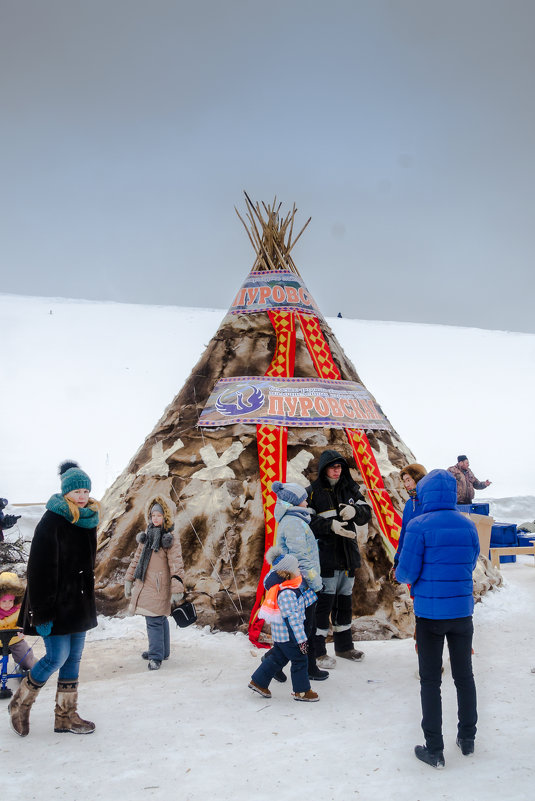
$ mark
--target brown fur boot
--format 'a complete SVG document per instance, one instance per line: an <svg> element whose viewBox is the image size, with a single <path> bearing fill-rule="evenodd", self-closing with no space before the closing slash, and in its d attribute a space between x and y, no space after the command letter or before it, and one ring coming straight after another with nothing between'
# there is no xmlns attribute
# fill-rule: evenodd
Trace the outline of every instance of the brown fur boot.
<svg viewBox="0 0 535 801"><path fill-rule="evenodd" d="M54 732L69 732L77 734L87 734L92 733L95 729L95 724L90 721L84 720L77 714L78 686L78 680L71 681L58 681L56 698Z"/></svg>
<svg viewBox="0 0 535 801"><path fill-rule="evenodd" d="M11 728L21 737L28 736L30 729L29 724L30 710L43 684L35 682L31 677L30 672L21 682L8 707L8 711L10 715Z"/></svg>

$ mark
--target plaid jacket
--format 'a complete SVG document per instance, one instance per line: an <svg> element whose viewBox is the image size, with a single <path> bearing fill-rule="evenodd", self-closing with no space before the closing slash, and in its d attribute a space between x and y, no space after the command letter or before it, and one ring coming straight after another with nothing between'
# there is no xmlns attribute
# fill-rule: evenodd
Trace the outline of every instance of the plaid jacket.
<svg viewBox="0 0 535 801"><path fill-rule="evenodd" d="M272 622L271 627L272 638L274 642L288 642L291 640L288 626L290 626L297 642L299 644L307 640L304 628L305 612L305 608L313 603L317 600L316 594L309 588L302 592L298 595L295 591L289 588L285 588L278 593L277 602L283 619L282 623Z"/></svg>

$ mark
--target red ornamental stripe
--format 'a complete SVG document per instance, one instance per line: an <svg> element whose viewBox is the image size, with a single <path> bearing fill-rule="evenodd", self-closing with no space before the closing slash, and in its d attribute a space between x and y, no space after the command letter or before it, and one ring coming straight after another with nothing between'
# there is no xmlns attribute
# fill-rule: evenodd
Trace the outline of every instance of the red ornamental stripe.
<svg viewBox="0 0 535 801"><path fill-rule="evenodd" d="M395 509L387 492L369 441L364 431L357 429L344 429L352 448L356 463L359 468L365 485L370 491L368 495L376 516L382 534L387 543L387 552L397 548L401 526L401 518ZM323 378L334 378L340 380L341 375L333 360L328 344L325 339L318 319L312 316L300 313L299 318L306 344L319 376Z"/></svg>
<svg viewBox="0 0 535 801"><path fill-rule="evenodd" d="M386 489L368 438L363 431L355 429L346 429L346 434L351 445L354 457L363 478L365 485L369 489L368 496L373 508L383 536L395 551L398 545L401 528L401 517L395 509Z"/></svg>
<svg viewBox="0 0 535 801"><path fill-rule="evenodd" d="M273 481L278 480L284 482L286 478L287 448L287 428L282 426L257 425L257 443L259 458L260 479L264 510L265 528L265 537L264 554L276 539L276 523L273 512L276 501L276 497L271 488ZM265 376L275 376L292 377L294 372L296 335L295 320L292 312L277 310L267 312L277 335L275 352ZM259 647L270 647L259 642L259 637L265 621L257 615L264 598L263 580L270 567L264 559L248 628L249 639Z"/></svg>

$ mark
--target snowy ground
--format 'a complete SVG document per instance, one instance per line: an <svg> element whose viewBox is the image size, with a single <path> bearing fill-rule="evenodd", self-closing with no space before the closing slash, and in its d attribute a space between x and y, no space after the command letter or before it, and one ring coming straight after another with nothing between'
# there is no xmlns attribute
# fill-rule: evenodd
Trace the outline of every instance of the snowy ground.
<svg viewBox="0 0 535 801"><path fill-rule="evenodd" d="M247 682L261 655L244 636L172 627L172 655L159 672L149 672L139 655L146 643L143 618L100 619L99 627L89 635L82 665L79 711L97 723L96 733L87 737L53 733L54 680L44 687L33 709L29 738L20 739L10 730L6 714L0 732L3 798L132 800L178 798L182 801L249 801L253 799L344 801L348 799L412 801L511 801L532 798L535 775L532 746L535 741L535 676L529 669L535 664L534 567L532 558L521 557L518 563L502 566L506 587L489 594L475 610L474 670L478 689L479 719L475 756L463 757L455 744L455 693L448 665L443 685L446 770L437 772L415 760L412 747L422 741L416 659L412 640L361 643L367 657L362 664L339 663L328 681L314 684L322 699L316 704L298 704L290 698L290 686L272 683L273 697L269 702L247 690ZM41 640L36 640L35 653L42 654Z"/></svg>
<svg viewBox="0 0 535 801"><path fill-rule="evenodd" d="M268 702L250 693L246 685L261 656L243 635L172 629L173 655L159 672L149 673L139 655L146 644L143 619L103 619L90 635L82 663L81 712L98 724L92 736L56 735L52 730L54 682L43 689L32 713L32 733L22 740L10 731L6 717L0 731L3 794L9 798L86 800L176 798L182 801L278 799L436 801L482 801L532 798L535 767L533 762L535 681L535 620L533 613L535 570L532 558L520 557L518 563L502 566L507 586L490 594L476 609L475 670L479 696L479 733L475 757L463 758L455 745L455 697L448 670L444 682L446 771L436 772L414 760L413 745L422 742L415 654L412 640L362 643L367 657L361 665L340 663L327 682L319 684L320 704L298 704L290 698L288 685L273 685L274 698ZM37 504L7 511L24 512L19 525L8 534L30 540L45 499L57 489L56 466L62 458L77 458L92 476L99 497L128 462L183 383L222 319L223 311L14 297L0 295L0 315L4 333L0 493L12 502ZM479 500L495 499L491 511L498 520L520 522L535 518L534 473L535 418L528 413L535 388L535 336L432 326L343 320L329 321L360 374L416 457L429 467L447 467L462 450L469 454L477 476L495 481ZM40 657L43 645L38 638L34 648ZM500 433L508 431L506 447Z"/></svg>

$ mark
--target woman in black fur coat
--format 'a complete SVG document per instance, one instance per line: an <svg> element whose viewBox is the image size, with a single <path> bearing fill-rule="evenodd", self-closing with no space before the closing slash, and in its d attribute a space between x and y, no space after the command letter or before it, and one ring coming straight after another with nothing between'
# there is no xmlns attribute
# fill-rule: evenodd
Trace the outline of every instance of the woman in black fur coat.
<svg viewBox="0 0 535 801"><path fill-rule="evenodd" d="M77 713L77 705L79 666L85 642L86 632L97 625L94 589L94 569L96 549L96 530L99 518L99 504L90 497L91 479L75 462L65 462L60 467L61 493L53 495L46 504L47 510L36 527L31 547L27 570L27 587L18 622L27 634L40 634L44 640L46 655L34 665L14 696L9 706L12 727L19 736L26 736L29 732L29 720L30 710L41 688L55 671L59 671L56 699L54 728L55 732L90 733L95 729L94 723L81 719Z"/></svg>

